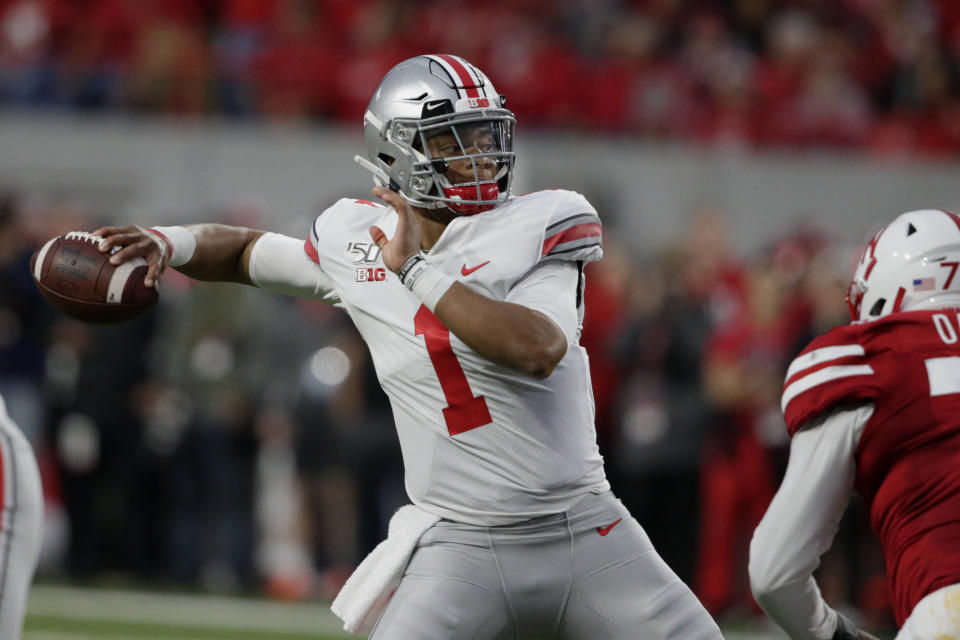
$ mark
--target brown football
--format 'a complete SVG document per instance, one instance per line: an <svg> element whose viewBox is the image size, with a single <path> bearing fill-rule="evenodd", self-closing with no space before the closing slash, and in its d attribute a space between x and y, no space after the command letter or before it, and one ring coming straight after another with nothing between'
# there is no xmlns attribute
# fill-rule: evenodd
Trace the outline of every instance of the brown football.
<svg viewBox="0 0 960 640"><path fill-rule="evenodd" d="M156 287L146 288L143 282L147 271L147 262L141 257L116 266L109 263L109 254L97 250L101 237L85 232L71 232L50 240L32 256L30 266L36 285L47 300L63 313L81 321L92 323L117 323L129 320L152 308L159 299Z"/></svg>

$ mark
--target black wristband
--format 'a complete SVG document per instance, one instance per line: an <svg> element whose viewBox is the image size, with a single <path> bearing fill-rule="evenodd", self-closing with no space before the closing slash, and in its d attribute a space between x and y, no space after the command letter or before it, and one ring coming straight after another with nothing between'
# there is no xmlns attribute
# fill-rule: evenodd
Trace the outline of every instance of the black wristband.
<svg viewBox="0 0 960 640"><path fill-rule="evenodd" d="M410 257L399 270L397 274L402 284L406 284L405 281L406 277L414 266L425 259L423 256L418 253Z"/></svg>

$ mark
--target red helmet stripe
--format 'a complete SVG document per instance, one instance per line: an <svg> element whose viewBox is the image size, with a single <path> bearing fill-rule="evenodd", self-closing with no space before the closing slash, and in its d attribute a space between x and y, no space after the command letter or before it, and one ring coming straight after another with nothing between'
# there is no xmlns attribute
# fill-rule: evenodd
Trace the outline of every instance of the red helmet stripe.
<svg viewBox="0 0 960 640"><path fill-rule="evenodd" d="M868 280L873 269L877 262L875 254L876 247L882 234L883 234L887 227L885 225L870 241L867 246L863 258L865 259L869 253L870 261L864 274L864 281Z"/></svg>
<svg viewBox="0 0 960 640"><path fill-rule="evenodd" d="M446 54L440 54L435 56L448 65L460 82L468 97L480 97L478 89L480 84L478 80L466 64L457 57Z"/></svg>
<svg viewBox="0 0 960 640"><path fill-rule="evenodd" d="M903 287L900 287L893 306L892 311L893 313L900 312L902 304L906 291Z"/></svg>
<svg viewBox="0 0 960 640"><path fill-rule="evenodd" d="M943 214L944 212L954 222L956 226L960 229L960 216L951 212L943 210Z"/></svg>

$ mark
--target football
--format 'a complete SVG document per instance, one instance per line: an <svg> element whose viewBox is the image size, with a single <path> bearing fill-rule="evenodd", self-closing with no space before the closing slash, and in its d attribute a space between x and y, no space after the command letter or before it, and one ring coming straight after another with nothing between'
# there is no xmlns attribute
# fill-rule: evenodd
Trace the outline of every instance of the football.
<svg viewBox="0 0 960 640"><path fill-rule="evenodd" d="M45 298L56 308L68 316L88 323L109 324L127 321L147 311L158 302L157 288L147 288L143 282L147 272L147 262L142 258L135 258L120 265L114 265L109 262L109 254L100 252L97 247L102 238L86 232L71 232L50 240L32 256L30 266L34 281Z"/></svg>

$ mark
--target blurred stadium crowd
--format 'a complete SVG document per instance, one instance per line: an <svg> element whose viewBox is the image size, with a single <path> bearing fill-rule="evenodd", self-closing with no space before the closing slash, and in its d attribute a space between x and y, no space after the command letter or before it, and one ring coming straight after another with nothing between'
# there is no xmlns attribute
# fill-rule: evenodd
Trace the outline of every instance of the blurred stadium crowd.
<svg viewBox="0 0 960 640"><path fill-rule="evenodd" d="M300 301L236 285L197 284L171 270L163 281L160 307L140 320L113 327L80 324L55 314L34 288L28 268L29 254L47 238L75 228L95 228L100 222L66 205L30 205L19 211L14 198L6 198L0 212L0 393L38 450L48 505L46 547L40 575L99 580L108 577L227 591L261 589L281 598L331 597L354 564L382 538L392 510L406 501L399 450L386 397L380 392L365 346L343 313L321 303ZM608 232L605 259L589 269L583 342L590 354L600 443L614 488L647 530L663 556L695 590L713 614L741 619L755 614L745 573L748 540L773 494L785 465L787 440L778 404L786 364L812 336L848 319L844 296L852 250L829 243L827 234L803 228L777 239L755 256L741 256L730 247L722 213L705 206L693 212L685 234L643 259ZM820 582L829 600L861 606L878 629L891 620L882 563L862 513L854 506L821 570Z"/></svg>
<svg viewBox="0 0 960 640"><path fill-rule="evenodd" d="M862 148L877 154L955 154L960 148L960 4L952 0L501 0L465 4L447 0L0 0L0 105L52 110L105 111L251 119L359 122L373 86L396 61L427 50L457 52L486 70L505 94L523 126L638 133L650 139L677 139L734 148L827 145Z"/></svg>

